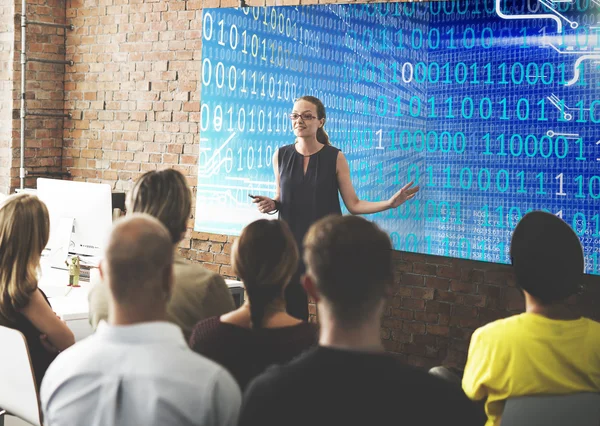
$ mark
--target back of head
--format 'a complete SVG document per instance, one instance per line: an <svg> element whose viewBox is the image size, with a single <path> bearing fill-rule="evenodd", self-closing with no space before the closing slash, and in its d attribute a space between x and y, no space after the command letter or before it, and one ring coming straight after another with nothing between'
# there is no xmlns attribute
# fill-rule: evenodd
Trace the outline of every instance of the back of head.
<svg viewBox="0 0 600 426"><path fill-rule="evenodd" d="M45 204L33 195L23 193L7 197L0 205L0 316L7 320L12 320L17 311L24 308L28 304L30 296L37 287L37 269L39 265L41 254L49 239L49 216Z"/></svg>
<svg viewBox="0 0 600 426"><path fill-rule="evenodd" d="M114 302L119 305L124 306L143 308L144 304L150 305L164 303L166 307L170 290L173 259L174 252L169 231L155 218L146 214L132 214L116 223L111 233L104 260L105 273Z"/></svg>
<svg viewBox="0 0 600 426"><path fill-rule="evenodd" d="M371 318L385 294L387 288L393 281L392 258L392 247L389 237L374 224L358 216L343 216L333 215L322 219L311 226L304 240L305 258L308 274L313 277L318 291L331 307L337 320L348 325L358 325Z"/></svg>
<svg viewBox="0 0 600 426"><path fill-rule="evenodd" d="M261 328L264 318L265 310L269 304L283 295L283 290L292 277L297 267L299 256L294 238L286 223L278 220L267 220L263 219L254 222L245 227L240 236L235 242L231 258L233 270L241 279L244 283L249 301L253 328Z"/></svg>
<svg viewBox="0 0 600 426"><path fill-rule="evenodd" d="M561 219L549 213L539 211L535 211L525 215L518 224L513 233L510 252L518 286L536 298L541 302L546 304L561 301L576 293L582 281L584 268L584 255L579 239L573 230Z"/></svg>
<svg viewBox="0 0 600 426"><path fill-rule="evenodd" d="M191 194L185 177L175 169L166 169L159 171L150 171L141 176L135 184L128 198L128 203L127 207L128 213L146 213L158 219L170 231L172 243L176 244L182 239L186 229L191 210Z"/></svg>

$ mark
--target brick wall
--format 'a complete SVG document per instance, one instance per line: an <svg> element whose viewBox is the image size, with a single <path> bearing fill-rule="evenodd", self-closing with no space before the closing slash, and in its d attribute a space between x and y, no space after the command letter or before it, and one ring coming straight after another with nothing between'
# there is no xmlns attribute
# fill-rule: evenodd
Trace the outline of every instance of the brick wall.
<svg viewBox="0 0 600 426"><path fill-rule="evenodd" d="M58 177L62 170L63 119L51 117L28 117L26 121L25 134L25 167L27 171L26 187L35 187L35 179L39 176L47 176ZM50 64L30 62L26 65L26 96L28 112L64 113L64 78L65 66L61 64ZM34 25L27 25L27 54L29 59L65 60L65 29ZM66 10L64 0L27 0L27 20L61 24L66 23ZM13 164L18 166L19 148L19 126L18 113L12 116L18 119L13 121ZM15 63L14 105L17 110L20 106L20 63L17 59ZM21 39L19 30L15 36L16 46L16 53L20 54ZM15 5L17 13L21 13L21 4L18 0Z"/></svg>
<svg viewBox="0 0 600 426"><path fill-rule="evenodd" d="M3 75L2 100L0 106L0 190L4 189L9 192L19 187L20 145L20 122L19 117L21 89L21 33L20 20L21 2L17 0L3 2L0 34L3 33L1 54L3 59L0 70ZM59 177L62 170L63 119L51 117L30 117L26 119L25 134L25 165L28 175L25 183L25 187L35 187L35 179L39 176ZM60 113L64 112L64 65L31 62L26 65L26 98L28 111ZM65 60L65 44L64 29L30 24L26 28L27 37L26 42L28 59ZM64 24L66 20L65 2L61 0L27 0L27 19L33 21ZM9 45L9 38L12 49L12 62L9 57L9 50L3 49ZM9 140L3 136L7 131L10 135ZM5 114L12 109L10 116Z"/></svg>
<svg viewBox="0 0 600 426"><path fill-rule="evenodd" d="M64 75L65 109L73 114L73 119L64 121L62 148L62 170L71 173L74 179L110 183L115 190L128 190L139 175L148 170L173 166L186 175L193 189L196 183L199 137L201 30L201 7L235 7L238 2L230 0L182 0L164 1L134 0L66 0L66 18L76 29L66 34L66 60L74 60L74 66L67 66ZM464 363L470 335L475 328L490 321L523 310L523 300L514 283L511 271L508 266L398 252L395 261L397 276L396 292L386 308L381 335L387 349L414 365L429 366L445 362L459 367ZM208 268L228 277L233 275L228 261L233 237L192 232L193 216L189 232L179 248L185 257L202 263ZM591 276L587 278L585 296L572 300L578 310L600 320L600 278ZM310 309L314 319L315 309L313 304ZM291 0L278 5L298 3ZM61 56L59 50L51 55Z"/></svg>

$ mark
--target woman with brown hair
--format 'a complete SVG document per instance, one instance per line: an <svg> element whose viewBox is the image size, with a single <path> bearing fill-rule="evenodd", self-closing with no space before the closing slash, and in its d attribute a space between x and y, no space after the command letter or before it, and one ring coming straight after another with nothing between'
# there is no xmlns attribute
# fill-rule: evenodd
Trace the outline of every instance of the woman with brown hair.
<svg viewBox="0 0 600 426"><path fill-rule="evenodd" d="M74 336L70 329L54 313L45 295L38 287L38 272L40 264L41 254L48 241L49 235L49 218L46 206L37 197L27 194L18 194L7 197L0 205L0 324L20 331L26 338L38 388L47 368L59 352L74 344Z"/></svg>
<svg viewBox="0 0 600 426"><path fill-rule="evenodd" d="M341 214L339 193L350 214L369 214L395 208L414 197L420 188L411 182L401 188L386 201L371 202L359 199L351 181L349 165L344 155L339 149L332 146L325 128L326 114L324 105L318 98L311 96L303 96L295 101L290 117L297 140L292 144L281 147L274 153L273 164L276 181L276 194L274 198L263 196L253 196L261 213L279 212L279 218L289 225L298 246L302 250L303 239L310 226L319 219L331 214ZM296 318L308 319L308 303L306 294L300 284L300 278L304 270L304 262L299 262L298 268L286 292L287 311Z"/></svg>
<svg viewBox="0 0 600 426"><path fill-rule="evenodd" d="M294 238L287 225L282 221L258 220L245 227L239 238L235 241L231 257L231 263L234 271L244 283L247 297L243 305L233 312L199 322L194 329L189 343L193 350L213 360L227 368L243 390L252 378L261 373L270 365L286 363L317 342L317 329L314 325L290 316L286 311L284 291L297 267L298 259L298 252Z"/></svg>
<svg viewBox="0 0 600 426"><path fill-rule="evenodd" d="M166 169L158 171L150 171L142 175L136 182L127 199L127 214L138 213L146 213L156 218L169 230L175 254L173 271L174 283L173 290L167 308L168 320L180 326L187 340L195 324L200 320L232 311L235 307L233 298L224 280L220 275L205 268L198 264L189 262L178 252L178 247L186 232L191 211L192 197L185 175L174 169ZM94 280L89 295L90 322L95 330L99 322L108 318L110 293L107 284L99 280Z"/></svg>

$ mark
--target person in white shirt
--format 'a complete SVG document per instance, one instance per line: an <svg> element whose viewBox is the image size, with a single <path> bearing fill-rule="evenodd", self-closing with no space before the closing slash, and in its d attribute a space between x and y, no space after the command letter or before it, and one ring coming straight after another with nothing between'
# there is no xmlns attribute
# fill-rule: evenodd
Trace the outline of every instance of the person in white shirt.
<svg viewBox="0 0 600 426"><path fill-rule="evenodd" d="M237 423L241 400L239 387L229 373L222 367L190 350L179 327L167 321L167 304L172 288L173 252L169 232L157 219L145 214L134 214L118 222L112 231L100 272L103 280L109 284L110 296L108 323L102 322L95 334L61 353L50 366L42 383L40 395L45 426L81 425L92 426L184 426L189 425L232 426Z"/></svg>

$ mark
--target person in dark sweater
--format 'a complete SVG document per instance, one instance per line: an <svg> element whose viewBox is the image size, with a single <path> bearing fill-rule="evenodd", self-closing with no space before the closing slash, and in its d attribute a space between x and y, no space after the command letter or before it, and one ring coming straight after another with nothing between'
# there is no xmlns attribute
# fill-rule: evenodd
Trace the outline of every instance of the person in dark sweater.
<svg viewBox="0 0 600 426"><path fill-rule="evenodd" d="M315 222L304 239L304 249L307 271L303 278L303 284L308 294L318 302L318 313L321 327L319 345L287 365L271 368L251 382L245 393L239 422L239 426L285 426L376 425L436 426L443 425L481 425L474 406L459 388L401 362L390 354L386 354L380 340L380 323L386 296L393 282L392 261L392 247L388 236L375 225L358 216L330 216Z"/></svg>
<svg viewBox="0 0 600 426"><path fill-rule="evenodd" d="M50 229L49 215L46 205L35 196L22 193L7 197L0 205L0 325L21 331L26 340L34 374L38 388L47 369L58 353L74 344L74 335L64 322L59 319L53 311L43 291L38 288L38 273L42 251L48 242Z"/></svg>
<svg viewBox="0 0 600 426"><path fill-rule="evenodd" d="M247 295L245 303L238 309L226 314L201 321L194 327L189 342L192 349L224 366L234 376L243 391L249 381L272 364L286 363L316 343L318 334L316 326L310 323L296 319L287 313L284 292L296 268L298 260L298 252L292 233L284 222L277 220L259 220L247 226L235 242L231 256L234 273L243 281Z"/></svg>

